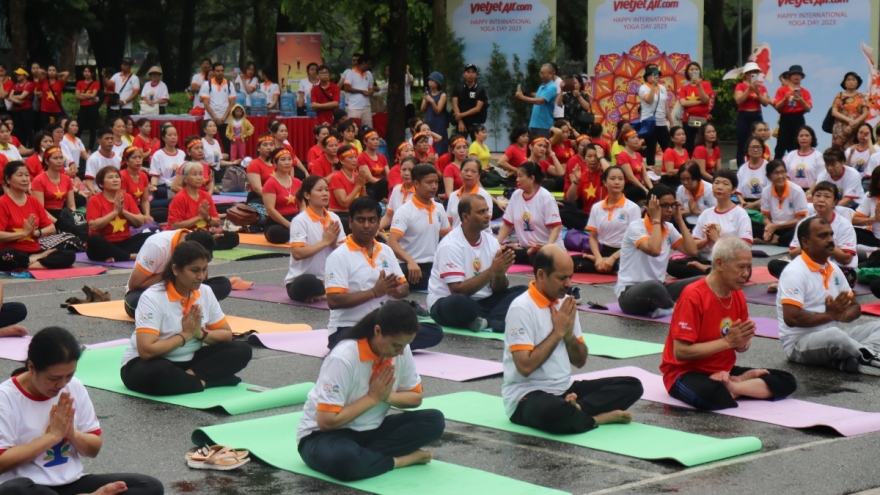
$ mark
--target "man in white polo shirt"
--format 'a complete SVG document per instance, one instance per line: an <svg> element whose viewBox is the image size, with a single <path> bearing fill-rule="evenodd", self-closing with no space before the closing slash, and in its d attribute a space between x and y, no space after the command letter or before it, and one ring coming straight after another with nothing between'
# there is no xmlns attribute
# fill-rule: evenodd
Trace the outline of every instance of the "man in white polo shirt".
<svg viewBox="0 0 880 495"><path fill-rule="evenodd" d="M439 189L440 174L434 166L426 164L419 164L410 172L415 190L413 197L394 212L388 244L400 261L401 269L405 274L411 290L427 290L429 275L433 269L435 255L439 242L451 229L448 217L443 206L434 202L433 198Z"/></svg>
<svg viewBox="0 0 880 495"><path fill-rule="evenodd" d="M583 340L576 306L572 297L566 295L571 285L573 262L565 250L554 245L547 245L539 250L534 263L536 279L530 283L528 291L514 300L507 314L504 346L502 395L506 414L513 423L559 434L585 432L598 425L612 423L630 423L633 414L624 411L641 397L643 390L640 380L630 377L617 377L571 382L571 365L580 368L585 365L588 352Z"/></svg>
<svg viewBox="0 0 880 495"><path fill-rule="evenodd" d="M325 267L325 285L330 315L328 325L328 348L332 346L347 331L365 316L391 298L402 299L409 294L409 287L391 248L376 241L381 215L381 207L377 201L369 197L362 197L354 200L349 208L349 223L351 233L340 246L328 256ZM442 330L437 324L421 323L419 331L410 346L414 350L427 348L438 344L443 338Z"/></svg>
<svg viewBox="0 0 880 495"><path fill-rule="evenodd" d="M352 118L356 118L360 120L360 125L372 127L372 117L370 99L374 91L374 81L372 73L370 72L371 61L368 55L361 55L358 60L357 65L351 69L345 72L343 85L347 94L346 103L346 109L348 117Z"/></svg>
<svg viewBox="0 0 880 495"><path fill-rule="evenodd" d="M880 360L877 356L880 351L880 324L872 322L844 329L840 324L855 321L861 314L861 309L841 269L829 259L835 249L831 224L823 217L809 217L798 226L796 234L802 249L801 255L790 262L781 275L777 295L777 313L780 339L787 358L793 362L830 367L851 373L859 373L880 376Z"/></svg>
<svg viewBox="0 0 880 495"><path fill-rule="evenodd" d="M226 137L226 130L229 114L234 103L236 94L232 85L224 76L225 67L223 63L217 62L213 64L213 77L202 84L199 94L199 98L204 104L207 116L214 120L218 129L217 135L223 143L225 149L229 149L229 143Z"/></svg>
<svg viewBox="0 0 880 495"><path fill-rule="evenodd" d="M527 290L527 286L510 286L505 272L514 263L515 255L511 249L501 248L494 236L485 231L491 219L486 199L478 195L464 195L458 205L458 212L462 223L440 242L430 276L427 300L432 319L440 325L458 328L467 328L475 332L487 331L504 332L504 318L512 301Z"/></svg>
<svg viewBox="0 0 880 495"><path fill-rule="evenodd" d="M132 103L140 94L140 83L138 77L131 72L133 62L131 58L126 57L122 59L121 67L121 71L113 75L111 78L119 98L117 105L112 105L106 122L110 123L112 117L119 117L130 116L133 112Z"/></svg>

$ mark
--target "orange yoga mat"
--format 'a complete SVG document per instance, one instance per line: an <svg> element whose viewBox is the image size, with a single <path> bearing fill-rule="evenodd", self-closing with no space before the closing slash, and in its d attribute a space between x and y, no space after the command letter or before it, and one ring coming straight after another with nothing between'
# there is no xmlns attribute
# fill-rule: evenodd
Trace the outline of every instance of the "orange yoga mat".
<svg viewBox="0 0 880 495"><path fill-rule="evenodd" d="M267 241L263 234L246 234L242 233L244 234L239 234L240 244L252 245L261 246L281 248L289 248L291 244L273 244Z"/></svg>
<svg viewBox="0 0 880 495"><path fill-rule="evenodd" d="M234 334L241 334L254 329L259 333L268 333L312 330L311 326L304 324L284 324L228 315L227 320ZM70 311L84 316L121 321L133 322L134 319L125 314L124 301L114 301L73 305L69 307Z"/></svg>

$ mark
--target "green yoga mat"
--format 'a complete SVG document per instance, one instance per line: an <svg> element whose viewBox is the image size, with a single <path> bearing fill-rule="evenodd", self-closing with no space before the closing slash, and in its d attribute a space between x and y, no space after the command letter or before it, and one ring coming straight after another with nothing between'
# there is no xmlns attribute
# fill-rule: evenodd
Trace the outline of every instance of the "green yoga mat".
<svg viewBox="0 0 880 495"><path fill-rule="evenodd" d="M251 260L282 257L289 256L289 253L283 252L276 252L254 249L237 247L229 250L217 250L213 252L213 258L233 261L242 260Z"/></svg>
<svg viewBox="0 0 880 495"><path fill-rule="evenodd" d="M461 392L452 394L428 398L423 401L421 408L438 409L444 413L446 419L514 433L547 439L646 460L671 459L689 467L761 450L761 441L755 437L744 437L721 439L633 422L626 425L604 425L586 433L565 435L552 434L512 423L505 415L501 398L476 392Z"/></svg>
<svg viewBox="0 0 880 495"><path fill-rule="evenodd" d="M308 468L298 455L296 447L296 432L302 413L298 412L251 420L224 424L197 429L192 434L193 443L200 446L206 443L225 445L249 450L252 455L277 468L371 493L390 495L445 495L459 493L502 493L506 495L553 495L565 493L557 490L546 488L475 469L434 460L426 465L418 465L391 471L379 477L353 482L342 482Z"/></svg>
<svg viewBox="0 0 880 495"><path fill-rule="evenodd" d="M206 409L220 407L233 415L304 403L308 393L314 385L313 383L301 383L261 392L247 391L253 385L242 383L235 387L224 387L210 388L200 393L160 397L141 394L127 389L122 383L119 372L122 355L127 346L119 346L99 349L91 349L84 351L77 367L76 376L87 386L117 393L195 409Z"/></svg>

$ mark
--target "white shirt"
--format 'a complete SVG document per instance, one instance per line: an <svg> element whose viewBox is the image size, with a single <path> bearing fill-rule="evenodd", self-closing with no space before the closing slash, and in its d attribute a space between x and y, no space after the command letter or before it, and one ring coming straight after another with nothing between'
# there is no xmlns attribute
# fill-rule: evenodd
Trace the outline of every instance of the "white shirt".
<svg viewBox="0 0 880 495"><path fill-rule="evenodd" d="M463 192L463 187L451 194L448 200L446 208L447 214L452 228L456 228L462 223L458 213L458 208ZM493 210L493 205L492 196L482 187L478 185L477 188L476 194L482 197L486 200L488 207L488 213L491 218ZM491 227L487 227L486 231L491 232ZM474 194L471 192L467 194Z"/></svg>
<svg viewBox="0 0 880 495"><path fill-rule="evenodd" d="M402 184L395 185L388 199L387 210L393 213L414 196L414 185L411 190L403 191L403 184Z"/></svg>
<svg viewBox="0 0 880 495"><path fill-rule="evenodd" d="M649 280L664 281L668 262L671 251L677 249L681 243L683 238L679 232L671 223L667 222L662 226L665 231L664 239L661 243L661 252L659 256L655 257L650 256L638 249L639 244L650 240L652 226L648 218L638 219L629 224L621 245L621 254L617 282L614 290L617 298L628 286Z"/></svg>
<svg viewBox="0 0 880 495"><path fill-rule="evenodd" d="M200 91L201 87L205 81L205 75L201 73L197 73L192 76L191 83L196 83L199 87L199 91L193 99L193 108L204 108L204 104L202 102L200 98Z"/></svg>
<svg viewBox="0 0 880 495"><path fill-rule="evenodd" d="M552 331L553 327L550 307L551 303L558 310L564 299L552 302L538 291L533 280L526 292L517 297L510 305L505 322L505 339L503 355L503 372L502 395L506 415L511 417L524 396L533 391L541 391L560 396L571 386L571 365L564 341L560 341L545 362L527 377L523 376L516 368L513 358L513 352L532 350L544 341ZM573 335L578 341L583 342L579 315L575 315Z"/></svg>
<svg viewBox="0 0 880 495"><path fill-rule="evenodd" d="M213 166L218 166L223 154L219 138L215 136L213 144L209 143L204 136L201 140L204 150L204 161Z"/></svg>
<svg viewBox="0 0 880 495"><path fill-rule="evenodd" d="M356 110L370 108L370 98L362 94L348 91L349 85L351 89L367 91L373 87L374 82L372 74L369 70L364 73L354 69L349 69L343 75L345 81L344 85L347 93L346 102L347 109Z"/></svg>
<svg viewBox="0 0 880 495"><path fill-rule="evenodd" d="M877 203L877 199L868 195L859 205L855 213L856 216L867 218L873 217ZM880 221L876 221L868 226L868 230L872 231L875 237L880 238Z"/></svg>
<svg viewBox="0 0 880 495"><path fill-rule="evenodd" d="M72 163L78 167L82 151L86 151L84 144L80 138L76 137L72 141L66 133L61 141L60 146L63 155L68 164Z"/></svg>
<svg viewBox="0 0 880 495"><path fill-rule="evenodd" d="M429 310L437 300L452 295L448 284L461 282L477 276L488 269L500 247L495 237L485 231L481 231L480 238L476 244L471 244L466 238L461 228L457 227L439 243L429 282L427 302ZM479 300L491 295L492 291L488 283L469 297L475 300Z"/></svg>
<svg viewBox="0 0 880 495"><path fill-rule="evenodd" d="M692 197L689 191L683 185L678 187L676 191L676 199L682 203L686 208L692 198L697 204L701 211L717 206L717 201L713 193L711 184L705 180L701 180L700 188L697 192L696 197ZM699 214L691 214L686 217L687 222L695 223Z"/></svg>
<svg viewBox="0 0 880 495"><path fill-rule="evenodd" d="M835 184L838 188L840 196L838 200L849 198L858 203L865 194L861 181L863 176L854 168L845 166L843 167L844 173L835 181L825 169L819 176L817 182L827 181Z"/></svg>
<svg viewBox="0 0 880 495"><path fill-rule="evenodd" d="M297 442L318 430L317 419L317 411L337 412L368 394L372 375L388 365L395 366L395 375L392 392L422 391L421 380L417 372L410 347L406 346L402 355L383 360L373 352L367 339L344 339L337 344L323 361L316 384L309 393L297 431ZM380 402L341 428L357 431L369 431L378 428L382 423L391 407L387 402Z"/></svg>
<svg viewBox="0 0 880 495"><path fill-rule="evenodd" d="M771 183L762 191L761 210L765 216L769 215L772 223L783 223L791 221L796 218L806 216L808 211L808 203L806 197L806 193L799 187L787 180L782 197L777 196L775 185Z"/></svg>
<svg viewBox="0 0 880 495"><path fill-rule="evenodd" d="M719 237L736 237L740 238L751 245L754 241L752 231L751 220L746 210L738 206L736 206L723 213L718 211L717 207L703 211L698 218L693 230L693 235L694 239L706 239L706 235L704 231L704 227L714 224L718 227ZM707 257L710 256L714 243L710 239L704 248L699 251Z"/></svg>
<svg viewBox="0 0 880 495"><path fill-rule="evenodd" d="M125 150L131 145L124 139L121 139L119 144L114 144L112 148L113 153L121 160Z"/></svg>
<svg viewBox="0 0 880 495"><path fill-rule="evenodd" d="M29 443L43 436L48 428L51 409L59 402L61 392L54 397L48 398L36 397L26 392L18 383L17 378L9 378L0 385L0 452ZM57 486L69 484L83 476L83 466L76 448L66 439L40 453L36 458L0 474L0 483L17 478L30 478L36 485ZM74 377L61 391L69 393L74 402L74 429L91 434L101 435L101 429L93 406L85 387L79 379Z"/></svg>
<svg viewBox="0 0 880 495"><path fill-rule="evenodd" d="M119 101L128 100L133 94L138 94L140 87L139 78L130 72L127 78L120 73L116 73L111 78L111 80L114 84L115 91L119 94ZM121 106L124 109L132 109L133 100ZM119 109L119 104L110 108Z"/></svg>
<svg viewBox="0 0 880 495"><path fill-rule="evenodd" d="M820 173L824 171L824 160L822 154L815 149L806 155L801 155L798 149L790 152L783 158L787 171L789 180L801 187L807 189L813 186L817 181L816 179Z"/></svg>
<svg viewBox="0 0 880 495"><path fill-rule="evenodd" d="M390 229L391 233L400 235L400 247L418 263L425 263L432 262L441 236L447 234L451 229L446 212L442 205L434 202L432 198L429 205L422 204L418 198L414 197L395 211Z"/></svg>
<svg viewBox="0 0 880 495"><path fill-rule="evenodd" d="M640 120L643 121L651 116L655 117L657 126L664 126L668 124L667 119L667 103L668 101L667 90L664 86L660 85L659 90L654 97L654 102L650 104L642 99L652 90L648 85L644 84L640 86L638 93L640 104Z"/></svg>
<svg viewBox="0 0 880 495"><path fill-rule="evenodd" d="M873 170L868 168L872 155L880 152L880 146L872 145L861 151L852 146L845 151L846 160L845 164L854 168L862 175L868 177Z"/></svg>
<svg viewBox="0 0 880 495"><path fill-rule="evenodd" d="M97 172L102 168L106 166L113 166L120 170L121 166L121 156L113 152L110 157L107 157L100 152L102 151L95 151L89 158L86 163L85 178L90 179L95 179Z"/></svg>
<svg viewBox="0 0 880 495"><path fill-rule="evenodd" d="M783 315L783 305L793 305L811 313L825 313L825 301L827 296L835 297L842 292L851 293L851 289L841 269L835 263L826 263L825 267L820 267L802 253L788 264L782 273L779 280L776 305L780 339L786 353L790 353L795 343L796 337L832 327L838 327L840 323L833 321L813 327L790 327L785 323Z"/></svg>
<svg viewBox="0 0 880 495"><path fill-rule="evenodd" d="M267 84L264 82L260 84L258 89L266 95L266 100L267 106L271 105L274 102L276 95L280 95L281 91L279 85L276 83L271 83Z"/></svg>
<svg viewBox="0 0 880 495"><path fill-rule="evenodd" d="M199 92L199 97L203 102L207 101L210 108L218 118L223 118L226 114L227 110L231 107L235 99L235 92L230 82L225 79L218 85L213 78L203 83Z"/></svg>
<svg viewBox="0 0 880 495"><path fill-rule="evenodd" d="M343 244L336 248L327 258L325 269L325 285L327 294L340 293L354 293L371 289L377 281L382 271L388 275L392 273L397 275L399 284L405 283L406 279L391 248L374 240L373 258L368 258L367 252L348 237ZM352 308L331 309L328 325L328 333L332 334L340 327L352 327L365 316L389 299L388 294Z"/></svg>
<svg viewBox="0 0 880 495"><path fill-rule="evenodd" d="M830 225L832 229L834 242L842 251L853 255L850 263L841 268L858 268L858 258L856 249L857 241L855 230L850 220L839 214L835 213ZM795 235L790 245L790 249L801 248L797 235ZM828 259L833 263L839 265L832 257ZM797 229L803 221L802 219L795 228ZM803 219L815 216L814 214Z"/></svg>
<svg viewBox="0 0 880 495"><path fill-rule="evenodd" d="M299 81L298 86L297 93L303 95L304 101L310 98L311 88L318 83L313 84L307 77Z"/></svg>
<svg viewBox="0 0 880 495"><path fill-rule="evenodd" d="M737 190L743 197L749 200L760 199L764 187L767 187L770 181L766 176L766 166L768 162L765 159L758 169L751 168L749 161L739 166L737 173L738 185Z"/></svg>
<svg viewBox="0 0 880 495"><path fill-rule="evenodd" d="M531 198L526 199L522 190L518 189L513 193L503 216L504 223L514 228L518 243L522 247L528 249L530 243L546 244L549 239L550 233L553 228L562 224L561 219L556 201L552 194L543 187L539 187ZM564 249L562 235L558 235L555 244Z"/></svg>
<svg viewBox="0 0 880 495"><path fill-rule="evenodd" d="M564 118L564 107L561 105L556 105L556 101L554 98L554 103L553 118L555 119ZM555 86L557 95L562 94L562 90L563 80L557 75L554 81Z"/></svg>
<svg viewBox="0 0 880 495"><path fill-rule="evenodd" d="M22 157L17 149L14 145L10 143L8 148L4 149L0 147L0 154L4 155L9 161L21 161Z"/></svg>
<svg viewBox="0 0 880 495"><path fill-rule="evenodd" d="M304 247L318 243L322 240L325 229L332 222L338 223L340 227L336 243L344 242L345 237L339 217L335 213L324 210L325 219L322 224L321 218L315 215L309 208L296 215L290 223L290 241L291 247ZM284 281L285 286L290 283L297 277L304 274L310 274L324 281L326 260L337 246L328 246L306 259L296 260L291 255L289 263L289 269Z"/></svg>
<svg viewBox="0 0 880 495"><path fill-rule="evenodd" d="M135 270L138 270L148 277L162 272L167 265L175 248L185 237L189 231L185 229L170 231L163 231L150 235L138 252L135 262ZM126 292L131 290L126 284Z"/></svg>
<svg viewBox="0 0 880 495"><path fill-rule="evenodd" d="M149 101L156 102L164 98L169 98L169 93L166 85L163 81L159 81L154 87L151 81L142 88L141 93L142 99ZM165 107L168 102L162 102L159 107Z"/></svg>
<svg viewBox="0 0 880 495"><path fill-rule="evenodd" d="M620 202L609 206L606 199L592 205L586 229L590 232L590 235L595 235L597 240L601 245L619 249L629 224L641 218L641 210L639 206L622 196Z"/></svg>
<svg viewBox="0 0 880 495"><path fill-rule="evenodd" d="M875 168L880 167L880 151L879 151L872 154L869 160L865 174L866 176L870 176Z"/></svg>
<svg viewBox="0 0 880 495"><path fill-rule="evenodd" d="M151 159L149 175L158 177L158 184L163 185L170 186L178 168L185 162L185 153L178 149L174 155L169 155L165 149L161 148L154 153Z"/></svg>

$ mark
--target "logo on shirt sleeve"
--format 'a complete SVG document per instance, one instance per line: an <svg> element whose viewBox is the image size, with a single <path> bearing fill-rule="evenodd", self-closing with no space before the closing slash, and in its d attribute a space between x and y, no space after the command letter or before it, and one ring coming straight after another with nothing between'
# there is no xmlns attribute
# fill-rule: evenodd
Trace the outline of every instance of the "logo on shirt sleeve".
<svg viewBox="0 0 880 495"><path fill-rule="evenodd" d="M789 287L784 289L783 290L784 293L790 296L799 296L800 292L798 288L793 287Z"/></svg>
<svg viewBox="0 0 880 495"><path fill-rule="evenodd" d="M338 394L341 390L339 385L337 384L332 384L328 382L329 383L324 383L323 388L324 392L332 394Z"/></svg>
<svg viewBox="0 0 880 495"><path fill-rule="evenodd" d="M517 327L519 328L515 328L508 330L508 334L513 337L523 336L526 332L524 328L522 327Z"/></svg>

